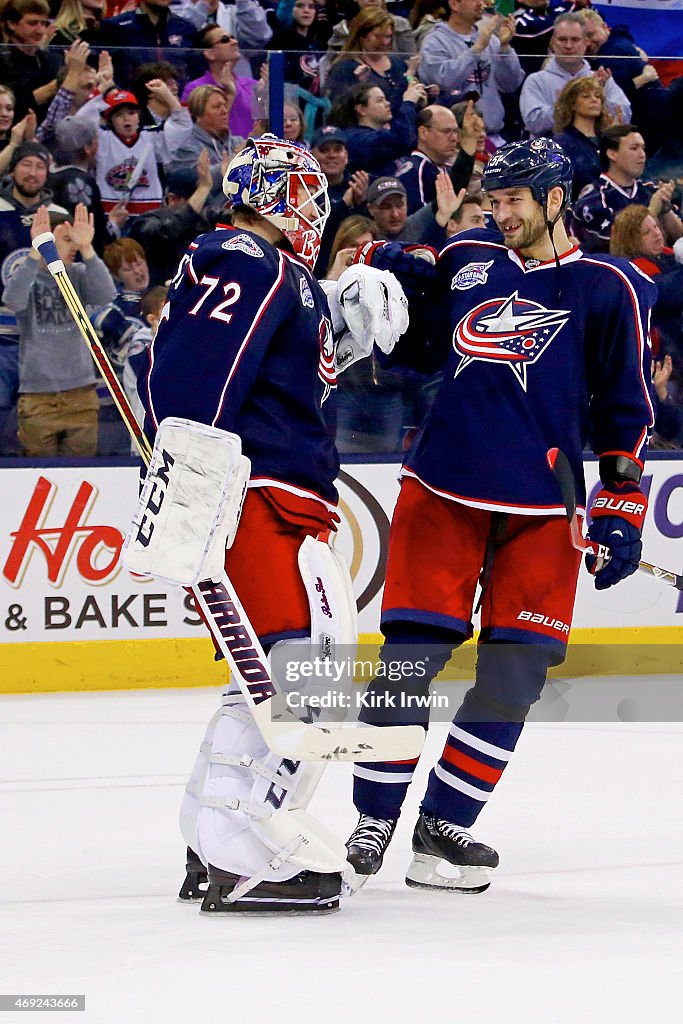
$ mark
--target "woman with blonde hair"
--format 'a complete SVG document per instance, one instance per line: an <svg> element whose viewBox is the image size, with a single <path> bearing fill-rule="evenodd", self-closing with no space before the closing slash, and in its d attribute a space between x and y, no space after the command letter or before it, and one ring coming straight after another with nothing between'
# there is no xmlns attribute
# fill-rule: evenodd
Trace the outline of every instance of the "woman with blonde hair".
<svg viewBox="0 0 683 1024"><path fill-rule="evenodd" d="M571 79L564 87L557 98L554 109L554 140L560 144L571 160L574 172L571 198L576 198L585 186L597 180L601 172L599 134L613 122L608 112L603 86L593 75Z"/></svg>
<svg viewBox="0 0 683 1024"><path fill-rule="evenodd" d="M392 17L380 8L365 8L350 23L348 36L340 53L334 57L325 86L325 91L333 100L353 86L361 83L379 86L383 90L393 109L397 107L407 86L408 65L403 58L391 53L394 29Z"/></svg>
<svg viewBox="0 0 683 1024"><path fill-rule="evenodd" d="M93 44L97 42L101 20L104 15L105 0L62 0L53 24L55 32L50 45L59 46L70 46L76 38Z"/></svg>
<svg viewBox="0 0 683 1024"><path fill-rule="evenodd" d="M9 141L11 129L14 122L15 102L15 96L13 90L8 86L0 84L0 147L6 146Z"/></svg>
<svg viewBox="0 0 683 1024"><path fill-rule="evenodd" d="M683 407L681 403L681 377L683 366L683 259L683 240L677 240L673 250L667 247L658 222L644 205L632 204L623 209L614 219L610 240L610 254L626 258L651 277L657 288L657 299L652 310L651 333L653 360L653 384L655 395L655 430L654 447L680 447L683 442Z"/></svg>
<svg viewBox="0 0 683 1024"><path fill-rule="evenodd" d="M35 112L29 111L24 118L18 121L15 120L15 95L12 89L8 86L0 84L0 174L4 174L8 169L15 150L24 142L35 139L37 122Z"/></svg>

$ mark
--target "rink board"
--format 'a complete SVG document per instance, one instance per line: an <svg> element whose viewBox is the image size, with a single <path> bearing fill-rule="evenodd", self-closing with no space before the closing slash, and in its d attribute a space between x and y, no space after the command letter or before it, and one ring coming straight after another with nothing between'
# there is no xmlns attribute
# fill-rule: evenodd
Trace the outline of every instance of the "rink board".
<svg viewBox="0 0 683 1024"><path fill-rule="evenodd" d="M0 692L19 692L218 685L225 679L225 666L213 662L211 645L187 595L181 590L132 577L117 560L137 497L139 476L133 466L10 468L0 470L6 500L0 512ZM683 634L683 595L640 573L602 595L595 592L588 574L581 572L570 655L563 673L680 672ZM343 521L338 545L350 563L357 598L362 642L377 645L382 583L386 561L389 522L398 491L398 463L344 464L339 483ZM644 536L644 552L648 561L681 572L680 539L683 534L683 458L651 458L643 484L649 492L650 510ZM585 463L589 490L597 486L597 462ZM463 674L472 670L474 649L458 656Z"/></svg>

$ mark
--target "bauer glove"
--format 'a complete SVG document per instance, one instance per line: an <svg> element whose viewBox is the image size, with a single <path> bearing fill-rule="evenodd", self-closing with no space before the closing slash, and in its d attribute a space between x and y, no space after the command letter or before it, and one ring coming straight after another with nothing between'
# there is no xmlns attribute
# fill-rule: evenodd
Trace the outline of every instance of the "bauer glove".
<svg viewBox="0 0 683 1024"><path fill-rule="evenodd" d="M596 590L604 590L631 575L637 570L642 551L641 535L643 522L647 508L647 499L635 481L607 482L596 496L590 510L591 524L587 534L590 540L609 548L611 556L606 562L591 554L586 555L586 567L595 577Z"/></svg>

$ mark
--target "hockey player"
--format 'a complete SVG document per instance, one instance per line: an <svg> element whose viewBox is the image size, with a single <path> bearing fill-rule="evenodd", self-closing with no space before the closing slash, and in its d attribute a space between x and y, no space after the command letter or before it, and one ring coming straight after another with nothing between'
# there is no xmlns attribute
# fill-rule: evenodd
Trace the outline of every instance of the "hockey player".
<svg viewBox="0 0 683 1024"><path fill-rule="evenodd" d="M251 461L251 473L239 527L225 559L226 571L264 648L297 643L329 629L302 578L305 568L319 585L328 615L330 605L347 603L346 623L356 623L348 570L327 543L337 527L337 494L334 483L340 465L334 444L335 327L339 327L346 363L353 346L343 327L335 282L330 303L312 273L329 208L325 178L316 160L303 148L268 135L250 141L225 172L224 191L232 200L231 220L192 242L173 279L139 391L146 412L145 429L151 440L164 417L173 416L215 426L239 435L243 452ZM237 687L233 685L207 730L181 809L181 827L189 848L188 875L180 898L195 898L207 866L209 887L201 909L211 912L264 910L323 912L338 907L344 854L342 843L335 868L311 871L264 835L264 824L275 809L304 809L320 777L320 766L283 759L268 749ZM397 301L402 310L406 300L396 282L386 304L375 294L367 300L382 311L387 336L399 337L389 322ZM349 626L337 642L356 643ZM354 311L363 313L359 287Z"/></svg>
<svg viewBox="0 0 683 1024"><path fill-rule="evenodd" d="M457 647L471 636L475 588L481 582L481 623L475 681L454 718L443 752L430 774L413 837L414 858L405 879L409 886L479 892L487 888L499 854L468 834L512 756L531 705L540 698L548 667L562 662L569 635L580 556L571 544L560 489L546 463L546 450L561 446L572 464L580 510L586 501L581 452L587 442L599 457L602 488L592 506L589 536L612 549L606 565L587 559L598 589L609 587L635 571L641 553L641 529L647 502L639 487L653 411L649 391L648 311L655 295L651 281L622 259L587 256L570 243L561 219L571 187L571 163L556 142L540 139L506 145L489 161L482 181L501 235L481 230L462 233L441 251L422 316L410 319L424 325L427 310L436 311L430 339L437 365L445 366L444 381L422 434L405 459L401 489L392 524L382 614L383 660L418 659L427 664L427 686ZM415 762L356 765L353 799L361 817L346 846L359 883L379 869L415 768ZM392 691L378 677L376 707L362 714L375 725L416 722L415 712L378 710ZM377 266L404 266L407 255L392 242L368 244L357 256ZM441 860L460 869L458 878L446 878L437 871Z"/></svg>

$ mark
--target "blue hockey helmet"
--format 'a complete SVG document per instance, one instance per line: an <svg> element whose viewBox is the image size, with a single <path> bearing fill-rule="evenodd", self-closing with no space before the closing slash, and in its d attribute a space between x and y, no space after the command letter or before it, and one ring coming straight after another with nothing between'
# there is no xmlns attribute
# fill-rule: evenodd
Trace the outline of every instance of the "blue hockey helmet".
<svg viewBox="0 0 683 1024"><path fill-rule="evenodd" d="M570 196L573 173L571 161L560 145L551 139L539 138L509 143L498 149L486 165L480 186L484 192L500 189L528 187L536 201L545 209L549 190L556 186L562 187L564 195L563 207L567 202Z"/></svg>
<svg viewBox="0 0 683 1024"><path fill-rule="evenodd" d="M312 268L315 264L320 247L322 233L330 211L327 179L315 157L307 150L293 142L280 139L271 134L265 134L257 139L249 139L244 148L230 163L223 180L223 192L232 200L233 206L245 205L255 210L281 230L291 243L296 253Z"/></svg>

